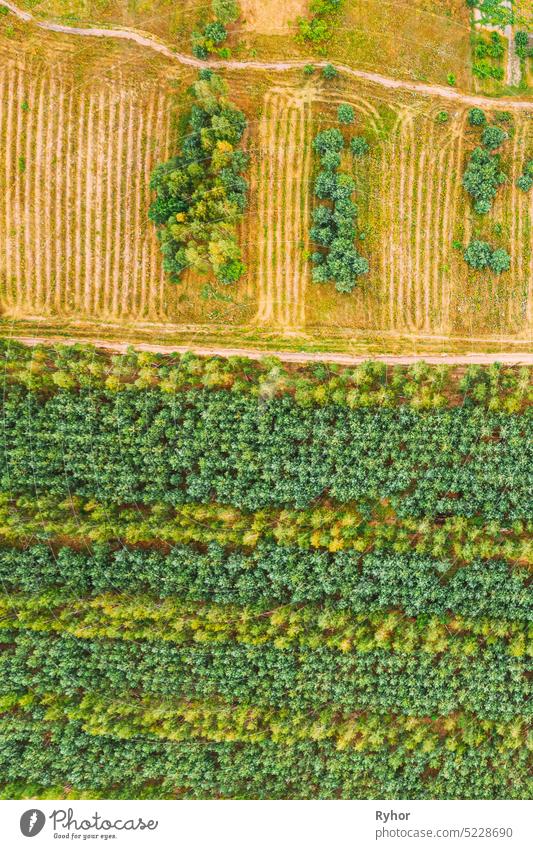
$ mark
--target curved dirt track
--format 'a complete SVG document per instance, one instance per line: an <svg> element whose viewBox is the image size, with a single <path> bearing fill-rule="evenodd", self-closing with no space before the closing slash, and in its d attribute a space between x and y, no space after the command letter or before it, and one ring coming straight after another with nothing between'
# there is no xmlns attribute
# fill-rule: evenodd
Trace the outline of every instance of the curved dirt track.
<svg viewBox="0 0 533 849"><path fill-rule="evenodd" d="M32 23L44 30L82 37L98 37L122 39L132 41L139 45L153 50L181 64L201 68L209 67L241 70L265 70L288 71L302 68L311 62L317 67L324 67L328 62L310 59L281 61L231 60L215 60L203 61L191 56L174 51L156 38L132 29L89 27L75 27L38 19L31 14L20 9L9 0L2 0L2 4L21 20ZM533 101L512 100L503 98L499 99L463 94L450 87L389 78L380 74L352 68L342 64L336 64L337 69L350 76L371 82L388 89L406 90L429 96L437 96L447 100L474 106L492 108L496 105L508 108L533 110Z"/></svg>
<svg viewBox="0 0 533 849"><path fill-rule="evenodd" d="M162 354L191 352L203 356L242 357L257 360L267 357L275 357L285 362L303 363L308 362L330 362L345 365L356 365L369 360L381 361L390 365L408 365L423 361L429 364L462 365L499 363L506 365L533 366L533 353L516 353L449 355L434 356L414 355L354 355L331 352L303 352L224 347L216 347L193 345L182 345L168 346L144 343L120 343L93 338L35 337L14 336L8 338L31 347L42 344L51 345L63 345L86 344L124 354L131 346L137 350Z"/></svg>

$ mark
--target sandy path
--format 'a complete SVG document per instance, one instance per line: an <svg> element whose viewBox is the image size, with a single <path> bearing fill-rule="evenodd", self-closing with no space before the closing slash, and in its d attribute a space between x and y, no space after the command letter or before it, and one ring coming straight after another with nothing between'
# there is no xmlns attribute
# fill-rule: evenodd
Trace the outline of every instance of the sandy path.
<svg viewBox="0 0 533 849"><path fill-rule="evenodd" d="M74 27L37 19L29 13L21 10L9 0L2 0L2 4L21 20L32 23L44 30L82 37L99 37L129 40L143 47L151 49L180 64L201 68L225 68L235 70L262 70L289 71L302 68L311 63L318 67L324 67L328 62L310 59L282 61L232 60L216 60L204 61L174 51L154 37L146 35L132 29L85 27ZM389 89L405 90L429 96L438 96L447 100L484 108L494 108L494 104L508 108L533 110L533 103L529 101L511 100L503 98L497 100L487 97L463 94L453 88L441 85L394 79L376 73L363 71L341 64L336 64L337 69L350 76L368 81Z"/></svg>
<svg viewBox="0 0 533 849"><path fill-rule="evenodd" d="M13 340L28 346L33 346L42 344L51 345L90 344L96 347L124 354L132 345L136 350L162 354L191 352L203 356L242 357L257 360L267 357L275 357L285 362L303 363L308 362L332 362L345 365L356 365L370 359L387 363L391 365L414 364L422 360L430 364L444 364L455 365L499 363L509 365L533 365L533 353L520 352L491 354L483 353L476 353L461 355L422 356L366 355L354 355L331 352L322 352L264 351L252 348L208 347L192 345L182 346L166 346L143 343L118 343L94 338L36 337L12 336Z"/></svg>

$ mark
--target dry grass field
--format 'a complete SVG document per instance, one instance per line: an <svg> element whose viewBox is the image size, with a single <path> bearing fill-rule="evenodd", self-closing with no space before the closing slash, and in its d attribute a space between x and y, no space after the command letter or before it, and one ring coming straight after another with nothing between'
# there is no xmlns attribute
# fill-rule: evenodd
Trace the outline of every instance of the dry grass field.
<svg viewBox="0 0 533 849"><path fill-rule="evenodd" d="M158 249L152 229L146 226L146 211L149 200L148 179L154 163L169 154L172 136L168 83L157 73L152 75L135 49L92 53L84 44L82 75L77 51L63 50L54 63L4 44L0 80L0 143L2 166L0 200L0 256L2 260L2 301L4 313L15 316L22 314L131 317L158 320L165 319L164 279L161 272Z"/></svg>
<svg viewBox="0 0 533 849"><path fill-rule="evenodd" d="M511 180L501 190L492 212L484 219L472 215L469 200L461 185L466 153L476 145L478 134L467 126L467 109L452 109L447 124L440 124L436 117L446 104L410 96L388 98L370 85L335 90L305 87L275 87L266 95L260 133L261 156L257 160L259 250L252 249L249 264L258 281L258 321L293 327L369 330L395 331L418 334L483 336L515 335L527 338L531 329L533 261L533 197L520 192L514 183L533 147L533 115L517 114L513 124L513 138L503 149L503 159ZM350 102L358 115L353 133L364 133L371 143L370 155L355 161L346 153L344 167L356 177L359 228L365 235L359 250L369 259L371 270L351 296L338 296L333 287L310 284L304 257L308 249L306 221L309 217L309 194L298 187L308 187L313 168L309 141L319 128L335 124L338 102ZM466 243L473 234L508 247L512 260L512 272L502 277L471 271L451 243ZM302 129L301 122L305 113L312 113L313 129ZM253 217L249 227L258 227Z"/></svg>
<svg viewBox="0 0 533 849"><path fill-rule="evenodd" d="M176 147L191 73L157 55L133 46L37 33L33 27L17 23L5 38L9 19L0 20L0 192L0 308L5 321L42 320L50 326L90 323L160 336L196 327L236 341L246 332L269 333L319 344L321 339L382 338L425 336L452 350L458 337L528 341L533 327L533 193L523 194L514 185L525 159L533 154L533 113L515 112L512 140L503 147L504 166L511 177L488 216L474 220L461 181L466 153L477 143L477 134L466 125L466 108L343 78L325 85L316 74L306 81L301 73L228 73L231 96L249 116L246 144L251 155L249 209L240 230L248 274L236 287L226 287L190 277L175 287L162 274L158 245L147 217L150 169ZM371 271L351 295L338 295L332 285L320 286L310 283L308 228L312 202L311 182L316 164L310 144L317 130L335 123L340 102L352 103L356 112L355 133L367 135L372 153L355 162L348 153L342 166L356 178L361 253L369 259ZM473 232L511 251L512 271L499 277L470 271L451 243L467 241ZM446 124L435 120L443 108L450 113ZM178 79L180 97L173 96L171 81Z"/></svg>
<svg viewBox="0 0 533 849"><path fill-rule="evenodd" d="M469 12L463 0L345 0L334 26L334 37L323 46L328 57L337 62L344 62L366 70L383 72L389 75L444 84L450 71L455 73L459 87L467 89L472 87ZM210 0L43 0L19 0L20 5L38 17L49 18L67 23L133 27L155 35L186 52L190 52L190 34L210 18ZM299 44L295 38L297 17L306 15L307 0L241 0L241 19L230 27L229 45L237 58L268 58L311 57L316 51L311 44Z"/></svg>

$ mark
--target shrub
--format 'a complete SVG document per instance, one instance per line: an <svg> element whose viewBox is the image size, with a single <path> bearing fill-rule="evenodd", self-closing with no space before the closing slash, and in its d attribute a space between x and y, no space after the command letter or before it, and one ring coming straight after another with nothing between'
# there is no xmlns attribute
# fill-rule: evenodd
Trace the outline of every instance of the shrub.
<svg viewBox="0 0 533 849"><path fill-rule="evenodd" d="M350 147L352 154L356 157L361 157L368 153L369 149L369 145L365 137L361 136L357 136L352 138L350 142Z"/></svg>
<svg viewBox="0 0 533 849"><path fill-rule="evenodd" d="M328 80L332 80L338 76L338 72L333 65L328 63L322 70L322 75L324 79Z"/></svg>
<svg viewBox="0 0 533 849"><path fill-rule="evenodd" d="M510 257L506 250L502 248L500 248L493 251L490 258L489 263L490 268L494 273L499 274L509 270L510 266Z"/></svg>
<svg viewBox="0 0 533 849"><path fill-rule="evenodd" d="M215 18L223 24L231 23L237 20L239 16L239 8L237 0L212 0L212 10Z"/></svg>
<svg viewBox="0 0 533 849"><path fill-rule="evenodd" d="M492 251L489 244L481 240L475 240L471 241L464 251L463 256L468 265L478 270L488 267L492 255Z"/></svg>
<svg viewBox="0 0 533 849"><path fill-rule="evenodd" d="M355 119L355 112L352 106L345 104L341 104L338 109L337 113L339 122L346 125L354 123Z"/></svg>
<svg viewBox="0 0 533 849"><path fill-rule="evenodd" d="M336 171L340 167L341 161L339 154L333 151L329 150L321 158L321 163L323 168L329 171Z"/></svg>
<svg viewBox="0 0 533 849"><path fill-rule="evenodd" d="M484 146L490 150L493 150L501 146L508 137L507 133L499 127L494 125L487 125L482 132L482 142Z"/></svg>
<svg viewBox="0 0 533 849"><path fill-rule="evenodd" d="M522 191L527 192L532 188L533 184L533 178L528 174L524 173L517 179L517 185Z"/></svg>
<svg viewBox="0 0 533 849"><path fill-rule="evenodd" d="M468 114L468 119L471 126L482 126L486 124L486 118L485 114L482 109L476 108L472 108Z"/></svg>
<svg viewBox="0 0 533 849"><path fill-rule="evenodd" d="M206 24L204 31L204 36L216 46L226 40L227 36L227 32L225 27L219 20Z"/></svg>
<svg viewBox="0 0 533 849"><path fill-rule="evenodd" d="M449 73L447 76L447 81L448 85L453 86L457 85L456 84L456 77L453 73Z"/></svg>
<svg viewBox="0 0 533 849"><path fill-rule="evenodd" d="M299 40L317 44L330 39L332 35L331 29L326 21L319 17L315 17L311 19L303 18L298 19Z"/></svg>
<svg viewBox="0 0 533 849"><path fill-rule="evenodd" d="M194 31L191 36L192 42L192 52L195 57L199 59L204 60L208 59L209 55L207 44L203 34L196 31Z"/></svg>
<svg viewBox="0 0 533 849"><path fill-rule="evenodd" d="M315 67L311 64L308 64L304 66L303 72L305 76L309 76L313 75L315 71Z"/></svg>
<svg viewBox="0 0 533 849"><path fill-rule="evenodd" d="M438 123L446 123L449 119L449 114L447 111L443 110L438 113L436 121L437 120Z"/></svg>

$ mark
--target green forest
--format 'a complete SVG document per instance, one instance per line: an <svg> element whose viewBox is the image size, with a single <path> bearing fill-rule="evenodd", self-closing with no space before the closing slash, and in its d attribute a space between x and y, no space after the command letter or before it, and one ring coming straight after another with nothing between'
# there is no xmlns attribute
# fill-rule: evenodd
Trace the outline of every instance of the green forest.
<svg viewBox="0 0 533 849"><path fill-rule="evenodd" d="M1 798L351 799L523 799L531 796L532 553L533 448L531 369L512 367L387 366L375 361L348 368L324 363L289 365L267 356L262 360L135 352L118 355L85 346L31 348L4 341L0 487L0 794Z"/></svg>

